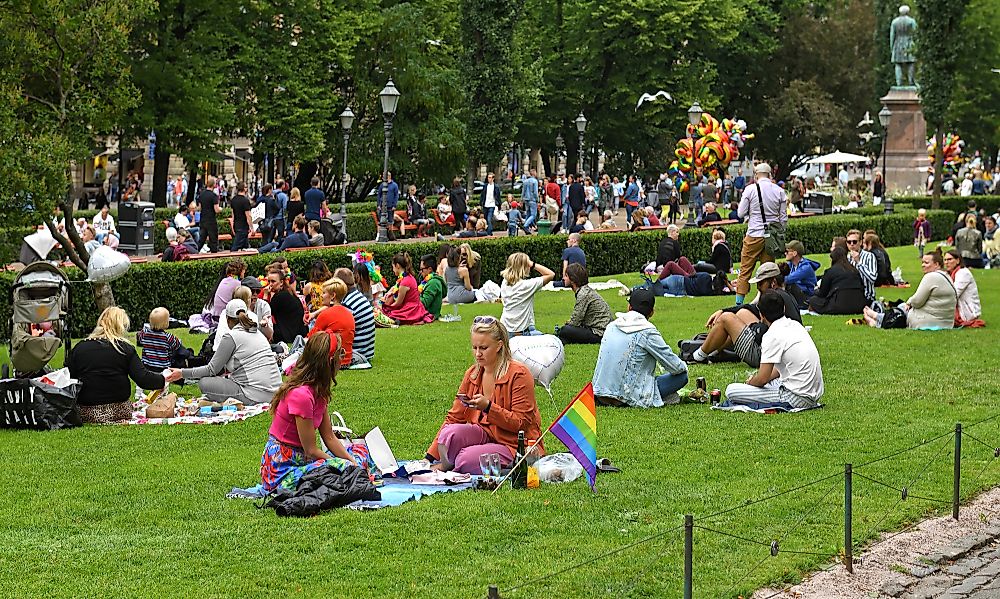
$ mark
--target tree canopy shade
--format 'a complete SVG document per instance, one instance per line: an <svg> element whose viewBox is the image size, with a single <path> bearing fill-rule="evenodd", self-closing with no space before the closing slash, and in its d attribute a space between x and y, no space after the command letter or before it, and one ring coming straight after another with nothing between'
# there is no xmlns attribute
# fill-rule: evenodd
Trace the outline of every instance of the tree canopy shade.
<svg viewBox="0 0 1000 599"><path fill-rule="evenodd" d="M943 166L943 138L947 114L953 97L955 77L962 46L960 26L969 0L917 0L919 31L916 43L916 54L919 66L920 95L925 118L934 132L937 148L934 158L933 208L937 208L939 204Z"/></svg>
<svg viewBox="0 0 1000 599"><path fill-rule="evenodd" d="M139 95L131 80L131 66L128 56L130 30L150 6L146 0L7 0L0 11L0 90L0 165L3 169L6 191L0 197L0 207L10 224L46 224L77 266L85 270L90 257L74 227L66 227L66 237L56 230L51 220L54 210L60 206L71 223L73 206L70 196L71 164L90 158L94 135L119 127ZM109 284L96 284L94 289L100 307L114 304Z"/></svg>

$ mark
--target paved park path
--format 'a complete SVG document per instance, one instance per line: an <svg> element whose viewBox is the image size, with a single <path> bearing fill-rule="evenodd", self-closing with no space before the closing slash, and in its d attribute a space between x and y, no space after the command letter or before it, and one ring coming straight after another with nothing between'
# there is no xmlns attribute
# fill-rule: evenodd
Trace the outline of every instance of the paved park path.
<svg viewBox="0 0 1000 599"><path fill-rule="evenodd" d="M818 573L799 584L783 591L776 588L758 590L751 599L869 599L873 598L924 599L1000 599L1000 486L981 495L961 509L958 523L949 516L922 521L911 530L894 536L886 535L857 558L853 574L848 574L842 564Z"/></svg>

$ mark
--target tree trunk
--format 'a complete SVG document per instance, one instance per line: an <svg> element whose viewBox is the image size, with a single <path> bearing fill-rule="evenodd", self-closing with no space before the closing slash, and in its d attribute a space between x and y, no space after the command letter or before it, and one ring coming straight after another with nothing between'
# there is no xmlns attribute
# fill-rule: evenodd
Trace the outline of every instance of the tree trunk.
<svg viewBox="0 0 1000 599"><path fill-rule="evenodd" d="M934 159L934 175L932 187L932 209L939 209L940 205L941 187L943 171L943 129L942 125L938 125L935 130L935 137L936 145Z"/></svg>
<svg viewBox="0 0 1000 599"><path fill-rule="evenodd" d="M86 274L90 258L85 246L74 225L73 213L74 203L68 193L62 204L62 208L67 225L65 230L67 235L60 234L53 225L51 220L46 220L45 222L53 236L64 248L73 264ZM102 311L108 307L116 305L112 289L108 283L94 283L93 290L98 309Z"/></svg>
<svg viewBox="0 0 1000 599"><path fill-rule="evenodd" d="M318 164L315 162L306 162L301 164L299 169L293 182L293 186L299 189L301 194L304 194L311 186L311 179L318 174Z"/></svg>
<svg viewBox="0 0 1000 599"><path fill-rule="evenodd" d="M171 153L161 150L156 150L154 157L154 168L152 186L152 190L150 200L154 203L156 207L166 207L167 201L166 195L167 191L168 174Z"/></svg>
<svg viewBox="0 0 1000 599"><path fill-rule="evenodd" d="M112 307L116 305L112 289L110 283L93 283L93 290L99 314L109 307Z"/></svg>
<svg viewBox="0 0 1000 599"><path fill-rule="evenodd" d="M468 198L472 199L475 177L478 170L478 163L474 160L470 158L468 165L466 175L466 185Z"/></svg>
<svg viewBox="0 0 1000 599"><path fill-rule="evenodd" d="M548 151L544 148L540 150L541 161L543 165L544 175L547 177L551 176L555 171L555 169L552 162L550 162L552 157Z"/></svg>
<svg viewBox="0 0 1000 599"><path fill-rule="evenodd" d="M197 166L192 166L189 168L188 181L188 188L185 200L187 204L190 204L196 200L196 180L198 172Z"/></svg>

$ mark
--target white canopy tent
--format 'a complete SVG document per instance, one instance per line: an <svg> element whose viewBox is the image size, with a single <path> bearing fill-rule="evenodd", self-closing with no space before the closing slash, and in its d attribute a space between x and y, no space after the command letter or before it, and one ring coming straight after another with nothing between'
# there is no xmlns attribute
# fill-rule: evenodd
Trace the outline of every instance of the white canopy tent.
<svg viewBox="0 0 1000 599"><path fill-rule="evenodd" d="M813 158L807 161L808 164L834 164L857 163L867 163L870 159L865 156L837 151Z"/></svg>

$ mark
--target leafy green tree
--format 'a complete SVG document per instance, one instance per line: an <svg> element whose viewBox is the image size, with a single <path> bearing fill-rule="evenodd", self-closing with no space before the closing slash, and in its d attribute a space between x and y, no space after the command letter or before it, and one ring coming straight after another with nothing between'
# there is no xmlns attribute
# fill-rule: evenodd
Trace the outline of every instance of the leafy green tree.
<svg viewBox="0 0 1000 599"><path fill-rule="evenodd" d="M151 198L157 206L165 206L169 162L172 154L180 154L188 164L196 164L217 155L219 135L232 131L234 124L234 105L226 100L232 61L232 48L241 46L244 38L234 20L241 14L228 4L209 0L160 0L138 27L134 28L130 47L135 84L139 90L139 105L124 124L124 140L143 139L153 130L157 135Z"/></svg>
<svg viewBox="0 0 1000 599"><path fill-rule="evenodd" d="M0 41L0 134L0 164L3 168L6 190L0 197L0 207L10 223L45 223L76 266L86 271L90 257L74 226L67 226L65 236L50 220L56 208L61 208L68 223L72 223L74 207L70 197L71 165L89 159L95 134L112 130L135 103L137 91L132 82L127 50L130 30L149 5L141 0L7 0L0 12L0 28L4 33ZM93 285L98 306L102 309L115 303L109 284Z"/></svg>
<svg viewBox="0 0 1000 599"><path fill-rule="evenodd" d="M948 110L952 100L957 67L962 49L963 32L961 28L968 0L917 0L916 5L919 13L918 22L920 27L916 43L916 52L919 68L920 95L925 117L934 132L937 148L934 158L934 175L932 208L938 208L940 203L941 183L943 168L943 140Z"/></svg>
<svg viewBox="0 0 1000 599"><path fill-rule="evenodd" d="M523 112L514 79L519 76L514 57L514 33L519 20L522 4L521 0L460 0L460 23L462 39L461 79L466 89L465 97L466 149L470 161L469 176L471 182L473 168L481 163L492 163L510 147Z"/></svg>
<svg viewBox="0 0 1000 599"><path fill-rule="evenodd" d="M971 0L961 27L963 42L963 51L959 54L955 77L954 91L948 113L947 120L967 143L966 154L975 149L984 149L989 164L993 163L1000 147L1000 104L997 100L1000 96L1000 75L990 70L1000 65L1000 38L997 34L1000 29L1000 0Z"/></svg>

